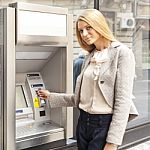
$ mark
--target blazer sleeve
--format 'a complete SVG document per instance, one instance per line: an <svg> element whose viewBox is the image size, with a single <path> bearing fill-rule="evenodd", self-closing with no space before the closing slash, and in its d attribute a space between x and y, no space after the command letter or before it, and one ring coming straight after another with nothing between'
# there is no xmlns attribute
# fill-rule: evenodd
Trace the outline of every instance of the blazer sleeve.
<svg viewBox="0 0 150 150"><path fill-rule="evenodd" d="M127 124L129 116L129 114L132 102L132 96L133 84L135 72L135 62L134 55L131 49L129 49L126 47L121 47L120 49L120 53L118 59L118 66L116 75L115 90L114 108L113 115L108 134L106 141L109 143L113 143L117 145L121 145Z"/></svg>
<svg viewBox="0 0 150 150"><path fill-rule="evenodd" d="M75 106L75 103L74 94L59 93L51 93L48 99L48 100L50 107L71 107Z"/></svg>

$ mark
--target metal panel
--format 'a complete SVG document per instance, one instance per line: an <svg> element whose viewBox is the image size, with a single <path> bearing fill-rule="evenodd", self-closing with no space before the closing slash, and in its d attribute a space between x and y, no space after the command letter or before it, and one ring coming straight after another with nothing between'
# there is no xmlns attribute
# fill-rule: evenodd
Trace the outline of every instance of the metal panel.
<svg viewBox="0 0 150 150"><path fill-rule="evenodd" d="M67 8L55 7L48 6L44 5L24 3L17 3L19 2L8 5L15 8L16 8L16 42L17 44L38 45L57 45L62 46L67 44L67 37L66 37L68 33L66 32L68 24L66 24L67 20L67 16L68 10ZM49 25L48 24L48 20L52 20L49 23L53 22L58 25L56 26L52 26L52 31L51 30L51 29L48 29L49 31L53 32L54 33L48 33L45 29L49 28L51 26ZM56 23L56 17L54 19L54 15L58 17L63 19L60 24ZM54 32L53 28L57 28L57 30L61 30L61 32ZM32 19L31 18L31 16L34 16L35 20L34 18L35 23L34 21L33 23L29 20L34 20ZM19 16L23 13L24 16L25 14L25 17ZM25 18L29 19L27 22ZM47 22L47 24L46 24L43 22ZM43 23L41 26L42 21ZM29 17L26 16L29 15ZM41 19L39 18L40 16L41 18ZM60 19L57 20L60 21ZM34 33L31 33L33 32L34 30ZM63 32L62 33L62 34L59 33ZM24 18L23 20L21 19ZM42 31L41 33L39 32ZM38 14L38 18L37 16ZM36 28L35 26L36 24ZM32 32L31 31L32 28Z"/></svg>
<svg viewBox="0 0 150 150"><path fill-rule="evenodd" d="M13 8L4 8L4 89L3 87L4 96L3 103L4 101L3 107L4 105L4 143L3 141L4 146L4 150L13 150L17 149L15 147L15 9Z"/></svg>
<svg viewBox="0 0 150 150"><path fill-rule="evenodd" d="M68 32L68 42L69 40L67 47L67 62L66 67L67 65L66 74L66 93L72 93L73 91L73 75L72 77L73 72L73 68L72 66L73 64L72 59L73 61L73 56L72 52L73 48L73 40L72 42L73 36L73 28L67 28ZM67 122L65 123L66 125L66 138L71 138L73 135L73 108L71 107L69 108L67 108L66 113L66 118ZM73 27L73 16L70 14L68 14L68 20L67 24L68 24L67 26Z"/></svg>
<svg viewBox="0 0 150 150"><path fill-rule="evenodd" d="M3 9L4 13L3 17L4 21L4 35L1 37L4 37L4 45L1 50L5 51L4 52L3 56L0 55L0 57L3 57L4 61L4 67L5 69L2 76L4 77L2 82L0 82L0 84L4 83L4 85L0 87L0 91L1 89L0 95L2 96L1 92L2 94L3 92L3 99L1 96L1 100L0 111L3 116L4 121L1 121L2 125L0 127L1 127L0 132L2 136L0 140L2 146L0 148L3 150L16 150L16 141L16 135L15 137L16 130L15 125L16 127L15 116L15 98L15 86L16 70L15 66L16 60L15 56L16 52L16 49L18 45L15 46L15 20L15 8L9 8L9 7ZM72 81L72 76L69 74L72 74L72 50L71 52L72 46L72 28L68 29L70 30L67 29L67 37L66 37L60 41L64 41L63 42L59 42L57 38L58 43L56 44L61 50L59 51L65 51L64 55L61 57L64 63L65 64L60 64L65 66L65 73L63 74L61 80L62 78L63 83L61 89L68 93L72 92L72 84L70 84ZM66 132L66 138L68 138L72 137L72 123L70 123L72 118L72 108L65 108L62 112L63 116L62 121L63 127L65 128ZM63 132L61 131L60 133L51 135L44 138L40 138L39 140L44 140L42 144L46 143L47 142L43 139L49 139L50 141L64 139L64 130ZM72 17L68 17L71 19L67 20L67 25L73 25L72 21ZM22 42L27 42L23 44L29 44L27 45L33 44L33 45L37 42L33 43L31 39L28 42L24 41ZM36 138L34 140L33 138L30 146L34 146L36 145L35 141L37 141ZM68 18L67 11L63 13L67 15L67 19ZM4 113L1 111L4 110ZM45 12L45 8L43 11ZM52 41L54 42L56 39ZM66 59L67 57L67 61L66 63ZM2 68L1 66L0 71ZM60 9L55 9L58 10ZM71 22L68 21L70 20ZM68 35L69 32L69 37Z"/></svg>
<svg viewBox="0 0 150 150"><path fill-rule="evenodd" d="M56 13L61 14L68 14L68 9L60 7L56 7L44 5L29 3L19 2L14 3L8 5L21 10L33 11L37 11L38 9L38 12L42 12L53 13L58 14Z"/></svg>
<svg viewBox="0 0 150 150"><path fill-rule="evenodd" d="M53 36L57 36L55 37L62 36L60 37L66 36L66 30L67 30L66 26L66 22L67 16L64 14L60 14L46 13L36 12L30 11L18 10L17 18L18 20L17 24L18 30L18 34L25 35L32 35Z"/></svg>
<svg viewBox="0 0 150 150"><path fill-rule="evenodd" d="M3 150L3 117L4 119L3 114L3 10L0 10L0 149Z"/></svg>

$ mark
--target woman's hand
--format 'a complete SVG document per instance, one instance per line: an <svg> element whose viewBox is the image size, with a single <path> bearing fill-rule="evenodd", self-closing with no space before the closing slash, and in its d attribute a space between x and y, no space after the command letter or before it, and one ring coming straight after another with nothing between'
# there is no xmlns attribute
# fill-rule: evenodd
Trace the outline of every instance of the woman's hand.
<svg viewBox="0 0 150 150"><path fill-rule="evenodd" d="M46 99L50 96L50 92L47 90L38 90L37 93L38 96L43 99Z"/></svg>
<svg viewBox="0 0 150 150"><path fill-rule="evenodd" d="M104 146L104 150L117 150L117 146L113 144L109 143L106 143L105 148Z"/></svg>

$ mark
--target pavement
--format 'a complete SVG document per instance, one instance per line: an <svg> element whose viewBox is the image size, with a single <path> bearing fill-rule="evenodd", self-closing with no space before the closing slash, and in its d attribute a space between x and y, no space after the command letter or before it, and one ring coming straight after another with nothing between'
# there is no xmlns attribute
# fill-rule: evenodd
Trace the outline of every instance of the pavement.
<svg viewBox="0 0 150 150"><path fill-rule="evenodd" d="M125 150L150 150L150 141L149 141L142 143L135 146L127 149L122 149ZM63 150L77 150L77 147L75 146L67 148L64 149L60 149Z"/></svg>
<svg viewBox="0 0 150 150"><path fill-rule="evenodd" d="M127 149L128 150L150 150L150 141L148 141L143 143L142 143L131 148Z"/></svg>

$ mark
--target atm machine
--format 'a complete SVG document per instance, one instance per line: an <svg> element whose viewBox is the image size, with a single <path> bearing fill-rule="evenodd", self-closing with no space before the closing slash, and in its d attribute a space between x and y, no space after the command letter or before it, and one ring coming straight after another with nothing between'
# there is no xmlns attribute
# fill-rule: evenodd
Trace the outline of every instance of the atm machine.
<svg viewBox="0 0 150 150"><path fill-rule="evenodd" d="M68 9L66 8L55 7L43 5L27 3L21 3L17 2L9 5L9 7L0 9L0 33L1 39L0 44L0 53L1 61L0 65L1 75L1 82L0 116L1 121L0 136L1 150L13 150L35 148L56 149L67 144L69 139L73 137L73 109L70 107L66 108L66 107L51 108L49 105L48 100L39 98L36 93L37 90L42 89L47 89L54 92L72 93L72 72L73 26L72 15L68 14Z"/></svg>

